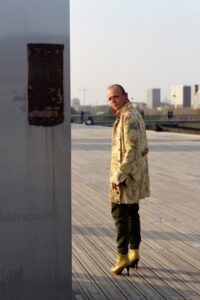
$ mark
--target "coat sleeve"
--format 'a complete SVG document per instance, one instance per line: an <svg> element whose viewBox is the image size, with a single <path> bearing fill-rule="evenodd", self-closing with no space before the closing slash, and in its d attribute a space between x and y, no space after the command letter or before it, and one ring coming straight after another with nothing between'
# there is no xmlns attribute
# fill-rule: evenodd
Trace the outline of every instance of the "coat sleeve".
<svg viewBox="0 0 200 300"><path fill-rule="evenodd" d="M133 168L136 168L137 157L138 153L139 142L140 130L137 120L133 119L133 117L128 115L129 116L123 116L121 140L121 151L123 155L119 168L119 170L114 174L113 178L113 182L117 184L118 184L126 180L129 175L134 172Z"/></svg>

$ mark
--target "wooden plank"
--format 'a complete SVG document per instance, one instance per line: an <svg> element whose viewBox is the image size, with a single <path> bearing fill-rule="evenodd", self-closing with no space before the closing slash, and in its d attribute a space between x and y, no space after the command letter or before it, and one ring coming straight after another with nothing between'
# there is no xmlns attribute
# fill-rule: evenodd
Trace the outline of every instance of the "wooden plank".
<svg viewBox="0 0 200 300"><path fill-rule="evenodd" d="M77 256L77 253L73 251L73 274L76 279L77 283L78 281L80 286L81 284L81 288L83 291L83 295L81 292L81 296L86 299L94 299L101 300L108 299L102 291L102 289L97 285L95 283L92 279L92 275L90 273L86 268L86 265L82 265L85 263L83 262L81 263Z"/></svg>
<svg viewBox="0 0 200 300"><path fill-rule="evenodd" d="M77 280L77 279L74 274L76 273L76 269L72 268L72 290L73 288L72 300L76 300L80 299L80 300L84 299L82 300L87 300L89 299L85 293L83 288L79 282L80 279Z"/></svg>
<svg viewBox="0 0 200 300"><path fill-rule="evenodd" d="M159 273L162 278L166 283L167 284L176 289L176 291L181 292L179 293L185 297L186 297L199 295L200 289L200 285L198 284L200 283L195 280L191 279L190 275L185 272L182 271L176 264L172 264L170 260L169 261L167 256L163 257L162 252L161 253L157 251L150 251L145 255L145 259L150 259L152 262L154 266L154 270ZM169 257L171 253L171 251L170 250L168 253Z"/></svg>
<svg viewBox="0 0 200 300"><path fill-rule="evenodd" d="M187 282L191 288L199 294L200 294L200 273L198 269L194 266L193 266L181 257L175 254L171 251L164 250L166 251L162 251L162 255L164 262L162 260L162 264L168 263L168 261L172 268L173 267L178 268L177 272L180 278L182 278L182 274L184 277L184 279L187 285ZM157 255L157 253L154 254ZM158 258L159 260L159 255Z"/></svg>

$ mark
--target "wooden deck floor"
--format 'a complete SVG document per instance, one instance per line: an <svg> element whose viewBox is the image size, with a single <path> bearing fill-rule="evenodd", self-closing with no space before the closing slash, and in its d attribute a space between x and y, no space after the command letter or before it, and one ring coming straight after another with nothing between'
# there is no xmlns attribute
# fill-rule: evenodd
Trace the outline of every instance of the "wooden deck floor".
<svg viewBox="0 0 200 300"><path fill-rule="evenodd" d="M73 291L77 300L86 299L102 300L107 299L115 300L132 299L187 299L195 300L200 299L200 136L161 132L148 132L148 137L150 149L149 160L151 187L152 196L140 202L140 210L142 230L141 259L138 271L132 270L129 277L125 275L119 276L110 275L109 269L114 264L116 253L115 232L110 212L110 203L108 199L108 185L110 158L111 128L93 126L73 125L72 130L72 181L73 209L72 213L73 225Z"/></svg>

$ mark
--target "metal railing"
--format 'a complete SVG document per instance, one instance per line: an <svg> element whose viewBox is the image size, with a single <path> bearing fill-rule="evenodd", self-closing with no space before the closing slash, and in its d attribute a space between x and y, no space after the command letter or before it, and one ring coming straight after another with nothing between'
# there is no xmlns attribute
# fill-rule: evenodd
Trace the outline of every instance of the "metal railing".
<svg viewBox="0 0 200 300"><path fill-rule="evenodd" d="M144 117L144 121L146 124L150 124L171 125L187 123L200 123L200 115L191 114L189 115L183 114L185 115L177 114L170 118L166 115L145 115ZM89 114L84 115L83 120L83 122L80 115L76 115L72 114L71 117L71 122L74 123L78 124L85 123L88 119L88 118L92 119L94 125L101 125L110 126L114 123L115 119L115 115L87 115Z"/></svg>

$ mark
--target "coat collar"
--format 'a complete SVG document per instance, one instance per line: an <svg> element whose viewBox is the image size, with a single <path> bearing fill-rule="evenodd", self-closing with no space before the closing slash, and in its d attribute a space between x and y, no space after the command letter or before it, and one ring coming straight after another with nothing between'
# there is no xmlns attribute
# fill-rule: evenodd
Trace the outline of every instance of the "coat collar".
<svg viewBox="0 0 200 300"><path fill-rule="evenodd" d="M116 119L120 119L120 118L122 115L124 113L130 109L131 107L132 109L132 103L129 101L121 107L119 111L117 111L116 115Z"/></svg>

